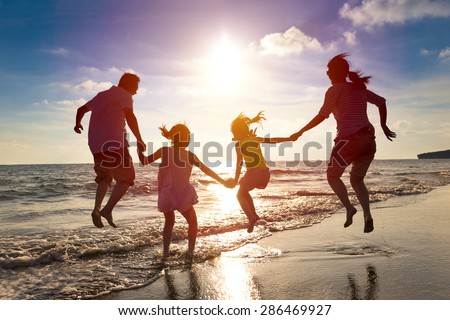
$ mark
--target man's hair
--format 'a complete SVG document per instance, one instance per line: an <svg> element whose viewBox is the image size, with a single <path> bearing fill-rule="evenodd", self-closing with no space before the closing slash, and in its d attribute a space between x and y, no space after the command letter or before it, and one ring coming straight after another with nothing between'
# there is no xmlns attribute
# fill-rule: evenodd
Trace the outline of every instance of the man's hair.
<svg viewBox="0 0 450 320"><path fill-rule="evenodd" d="M140 78L135 74L129 73L124 73L120 79L119 82L118 86L124 88L129 88L134 85L139 83L140 82Z"/></svg>

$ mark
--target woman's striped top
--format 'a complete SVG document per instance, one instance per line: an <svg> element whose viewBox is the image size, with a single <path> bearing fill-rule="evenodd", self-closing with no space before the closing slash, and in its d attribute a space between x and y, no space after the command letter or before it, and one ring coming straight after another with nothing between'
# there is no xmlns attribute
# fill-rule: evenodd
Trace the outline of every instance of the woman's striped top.
<svg viewBox="0 0 450 320"><path fill-rule="evenodd" d="M367 102L374 104L378 107L384 104L386 100L382 97L365 88L349 82L345 82L335 84L328 89L325 95L324 103L319 112L319 114L327 118L332 113L336 119L337 125L337 133L336 138L340 139L350 135L365 127L373 127L368 118L367 113Z"/></svg>

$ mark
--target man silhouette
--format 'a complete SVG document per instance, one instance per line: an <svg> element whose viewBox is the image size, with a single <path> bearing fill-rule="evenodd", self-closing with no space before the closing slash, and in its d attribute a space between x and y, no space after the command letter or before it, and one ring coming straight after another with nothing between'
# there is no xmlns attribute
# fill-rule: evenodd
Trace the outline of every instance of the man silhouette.
<svg viewBox="0 0 450 320"><path fill-rule="evenodd" d="M96 173L96 179L97 187L94 208L91 215L93 223L98 229L104 227L101 217L105 218L110 226L117 227L113 221L112 212L115 206L127 191L130 186L134 184L135 172L131 156L128 151L129 144L126 139L126 131L125 124L127 124L137 140L138 149L144 152L146 148L140 133L138 123L133 111L133 101L132 96L137 92L140 80L136 74L124 73L120 79L118 86L113 86L109 89L101 92L77 110L74 131L80 135L83 128L81 121L87 112L91 112L88 134L88 144L94 159L94 169ZM105 207L101 209L103 200L113 179L116 183Z"/></svg>

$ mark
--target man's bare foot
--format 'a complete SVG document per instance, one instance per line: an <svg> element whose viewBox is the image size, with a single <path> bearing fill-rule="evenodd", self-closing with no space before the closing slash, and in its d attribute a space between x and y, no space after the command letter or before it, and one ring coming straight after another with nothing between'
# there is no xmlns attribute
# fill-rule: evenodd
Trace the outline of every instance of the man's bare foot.
<svg viewBox="0 0 450 320"><path fill-rule="evenodd" d="M356 214L357 210L357 209L353 207L353 208L347 211L346 216L346 222L344 224L344 228L346 228L350 226L353 222L353 216Z"/></svg>
<svg viewBox="0 0 450 320"><path fill-rule="evenodd" d="M364 229L364 233L369 233L373 231L374 230L373 219L371 218L365 221Z"/></svg>
<svg viewBox="0 0 450 320"><path fill-rule="evenodd" d="M260 218L260 217L256 215L255 217L249 220L249 222L247 230L248 233L252 233L254 229L254 227L256 223Z"/></svg>
<svg viewBox="0 0 450 320"><path fill-rule="evenodd" d="M113 222L112 213L110 212L105 212L104 209L100 211L100 215L107 220L108 224L113 227L116 228L117 228L116 224Z"/></svg>
<svg viewBox="0 0 450 320"><path fill-rule="evenodd" d="M98 209L94 209L91 214L93 224L98 228L103 228L104 226L101 220L101 215L100 217L99 211Z"/></svg>

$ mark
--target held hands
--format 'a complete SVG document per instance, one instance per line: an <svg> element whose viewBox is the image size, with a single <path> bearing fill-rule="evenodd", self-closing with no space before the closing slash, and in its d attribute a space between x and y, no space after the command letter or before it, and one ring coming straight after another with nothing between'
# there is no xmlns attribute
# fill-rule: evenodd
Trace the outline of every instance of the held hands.
<svg viewBox="0 0 450 320"><path fill-rule="evenodd" d="M296 133L295 133L290 136L290 140L292 141L296 141L302 134L302 132L300 131Z"/></svg>
<svg viewBox="0 0 450 320"><path fill-rule="evenodd" d="M138 156L140 162L142 166L148 165L148 158L144 155L143 151L138 148L137 152Z"/></svg>
<svg viewBox="0 0 450 320"><path fill-rule="evenodd" d="M235 187L236 186L236 182L235 179L231 178L227 178L229 179L224 180L222 184L226 187L231 189Z"/></svg>
<svg viewBox="0 0 450 320"><path fill-rule="evenodd" d="M140 141L137 141L137 148L138 152L142 152L146 151L146 145L142 140L138 140Z"/></svg>
<svg viewBox="0 0 450 320"><path fill-rule="evenodd" d="M383 125L385 126L382 126L383 131L386 136L388 140L392 141L393 138L396 138L396 133L390 130L387 126L388 125Z"/></svg>

